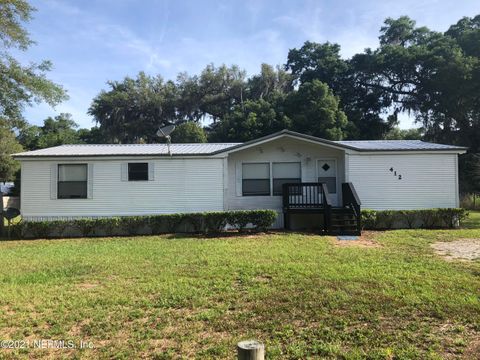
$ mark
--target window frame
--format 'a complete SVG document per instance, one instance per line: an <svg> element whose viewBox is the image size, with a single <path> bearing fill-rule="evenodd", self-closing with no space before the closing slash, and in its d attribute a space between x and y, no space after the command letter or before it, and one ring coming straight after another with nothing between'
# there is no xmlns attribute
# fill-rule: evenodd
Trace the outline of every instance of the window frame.
<svg viewBox="0 0 480 360"><path fill-rule="evenodd" d="M236 195L241 197L260 196L281 197L283 194L274 194L274 187L273 168L273 164L296 163L300 164L300 174L299 183L303 182L302 181L302 161L240 161L241 173L241 180L242 188L241 195ZM243 166L246 164L268 164L269 172L269 194L247 194L247 196L244 192L244 180L267 180L265 179L244 179L243 176L244 175ZM298 178L291 178L292 182Z"/></svg>
<svg viewBox="0 0 480 360"><path fill-rule="evenodd" d="M150 167L149 162L127 162L127 181L130 182L145 181L149 181L150 175L149 177L149 173ZM146 165L146 170L145 175L146 173L146 178L144 179L131 179L130 176L130 165L136 165L138 164L142 164ZM133 173L141 173L137 171Z"/></svg>
<svg viewBox="0 0 480 360"><path fill-rule="evenodd" d="M89 174L89 170L88 163L58 163L57 166L57 190L56 198L59 200L79 200L88 199L88 190ZM63 166L85 166L86 172L86 180L84 181L60 181L60 167ZM79 197L66 197L60 196L60 184L63 183L67 183L69 182L77 182L75 183L84 182L85 184L85 196Z"/></svg>
<svg viewBox="0 0 480 360"><path fill-rule="evenodd" d="M280 180L288 180L290 181L284 183L301 183L302 181L302 165L301 161L273 161L275 162L271 162L271 166L272 170L271 175L271 182L272 190L271 188L272 196L282 196L283 188L283 184L282 187L282 192L278 193L275 192L275 179ZM299 164L300 176L299 178L275 178L273 172L273 168L275 164Z"/></svg>
<svg viewBox="0 0 480 360"><path fill-rule="evenodd" d="M271 166L271 162L264 161L257 161L253 162L243 162L241 163L242 173L242 197L259 196L271 196L272 192L271 186L271 180L272 176L271 171L272 171ZM244 179L244 165L254 165L256 164L264 164L268 165L269 176L268 179ZM250 180L256 180L256 181L260 180L264 181L268 180L269 185L268 190L268 195L267 193L255 194L245 194L245 181L249 181Z"/></svg>

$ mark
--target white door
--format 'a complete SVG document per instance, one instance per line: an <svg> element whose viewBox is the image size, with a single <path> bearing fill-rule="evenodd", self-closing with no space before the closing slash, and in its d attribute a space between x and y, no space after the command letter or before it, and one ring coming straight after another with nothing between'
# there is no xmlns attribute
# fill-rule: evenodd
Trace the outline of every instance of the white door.
<svg viewBox="0 0 480 360"><path fill-rule="evenodd" d="M338 205L338 195L337 172L337 163L335 159L318 159L317 162L317 181L321 183L325 183L327 186L332 204L336 206Z"/></svg>

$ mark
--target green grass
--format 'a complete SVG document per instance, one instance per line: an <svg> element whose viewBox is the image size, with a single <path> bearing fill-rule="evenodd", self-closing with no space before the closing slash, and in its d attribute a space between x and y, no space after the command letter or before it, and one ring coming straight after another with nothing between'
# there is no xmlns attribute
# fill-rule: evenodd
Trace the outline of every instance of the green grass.
<svg viewBox="0 0 480 360"><path fill-rule="evenodd" d="M200 238L160 236L152 237L19 241L0 241L0 339L40 339L93 341L94 349L72 350L30 349L0 350L0 358L84 357L121 358L155 357L159 359L180 358L234 358L236 341L252 338L265 342L268 358L411 359L473 358L480 347L480 262L447 262L432 252L430 242L480 237L480 229L473 228L480 220L480 214L476 213L468 225L471 229L449 230L405 230L370 233L371 246L339 246L334 238L292 233L205 239Z"/></svg>

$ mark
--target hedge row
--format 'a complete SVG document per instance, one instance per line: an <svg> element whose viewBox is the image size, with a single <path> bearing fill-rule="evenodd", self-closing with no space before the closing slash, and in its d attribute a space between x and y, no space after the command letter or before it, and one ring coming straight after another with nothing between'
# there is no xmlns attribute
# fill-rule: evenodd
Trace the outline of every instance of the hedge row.
<svg viewBox="0 0 480 360"><path fill-rule="evenodd" d="M378 229L411 228L425 228L429 229L436 228L453 228L458 227L460 223L468 216L468 212L464 209L460 208L441 208L437 209L411 210L384 210L380 211L372 210L362 210L362 223L364 229Z"/></svg>
<svg viewBox="0 0 480 360"><path fill-rule="evenodd" d="M12 237L23 238L46 238L69 237L116 236L123 235L152 235L166 233L184 232L199 233L217 233L225 230L227 225L239 231L244 231L248 228L257 231L263 231L272 226L277 216L277 212L270 210L247 210L243 211L232 211L157 215L147 216L137 216L102 218L90 218L69 220L47 221L25 221L14 225L11 232Z"/></svg>

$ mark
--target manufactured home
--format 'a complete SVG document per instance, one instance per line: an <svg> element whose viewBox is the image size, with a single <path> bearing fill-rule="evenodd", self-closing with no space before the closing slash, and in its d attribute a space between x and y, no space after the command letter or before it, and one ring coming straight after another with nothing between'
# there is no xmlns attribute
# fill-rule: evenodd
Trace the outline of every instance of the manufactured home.
<svg viewBox="0 0 480 360"><path fill-rule="evenodd" d="M95 145L66 145L15 154L15 158L21 161L21 211L24 221L54 220L87 217L102 217L248 209L273 209L279 212L275 227L289 227L303 216L321 214L330 216L344 213L356 220L361 207L372 209L396 209L454 208L459 206L458 177L458 155L465 152L466 148L412 140L350 141L331 141L286 130L245 143Z"/></svg>

